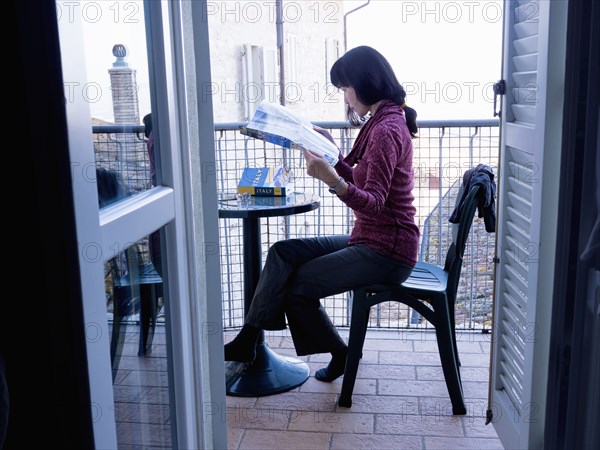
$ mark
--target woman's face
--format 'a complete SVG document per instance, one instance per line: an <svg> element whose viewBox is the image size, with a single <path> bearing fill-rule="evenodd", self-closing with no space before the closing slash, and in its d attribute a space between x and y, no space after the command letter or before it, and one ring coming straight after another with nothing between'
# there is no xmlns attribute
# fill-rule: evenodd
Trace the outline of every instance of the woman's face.
<svg viewBox="0 0 600 450"><path fill-rule="evenodd" d="M362 104L357 98L354 88L350 87L341 87L341 89L344 94L344 102L351 108L361 117L365 116L370 110L370 106Z"/></svg>

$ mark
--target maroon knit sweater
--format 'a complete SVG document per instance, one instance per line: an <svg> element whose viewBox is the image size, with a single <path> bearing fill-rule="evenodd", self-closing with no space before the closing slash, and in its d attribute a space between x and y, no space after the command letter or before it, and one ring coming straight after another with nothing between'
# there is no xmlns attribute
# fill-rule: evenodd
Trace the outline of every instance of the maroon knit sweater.
<svg viewBox="0 0 600 450"><path fill-rule="evenodd" d="M372 249L414 267L417 260L419 232L414 220L416 210L413 204L413 149L411 136L407 126L402 108L390 101L384 101L360 131L350 153L335 165L336 172L348 182L348 192L339 198L354 211L356 219L350 238L350 244L365 244Z"/></svg>

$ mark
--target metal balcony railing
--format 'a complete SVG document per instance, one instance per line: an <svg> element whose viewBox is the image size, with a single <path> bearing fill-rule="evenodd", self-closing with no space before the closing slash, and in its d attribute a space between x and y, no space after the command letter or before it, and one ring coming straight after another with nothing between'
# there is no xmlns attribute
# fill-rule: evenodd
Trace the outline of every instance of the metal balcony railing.
<svg viewBox="0 0 600 450"><path fill-rule="evenodd" d="M125 184L128 196L151 188L150 177L150 168L143 125L111 125L109 126L92 126L96 166L105 169L118 173Z"/></svg>
<svg viewBox="0 0 600 450"><path fill-rule="evenodd" d="M457 121L419 121L419 137L413 141L414 151L416 221L421 231L419 255L421 260L443 265L447 250L452 238L452 228L448 219L453 210L463 172L481 163L497 168L499 141L498 120L461 120ZM218 190L234 192L244 167L288 166L295 174L295 190L315 193L321 197L321 206L315 211L295 216L261 219L263 259L270 245L282 239L343 233L349 233L353 224L353 214L343 203L324 189L323 185L305 174L301 151L288 150L239 134L239 128L244 123L223 123L215 125L215 144ZM457 330L490 330L492 305L493 277L494 235L486 232L482 220L477 220L473 225L464 260L456 307ZM98 165L109 166L123 173L128 187L134 192L150 187L149 168L145 147L134 144L144 141L143 126L123 127L93 127ZM220 223L223 324L225 329L240 327L243 322L242 224L240 219L221 219ZM373 308L370 326L382 328L420 328L428 325L406 305L391 303ZM335 325L343 327L349 325L349 300L346 293L323 299L323 303ZM346 122L314 122L330 131L344 154L348 153L358 132ZM124 139L121 134L138 137Z"/></svg>

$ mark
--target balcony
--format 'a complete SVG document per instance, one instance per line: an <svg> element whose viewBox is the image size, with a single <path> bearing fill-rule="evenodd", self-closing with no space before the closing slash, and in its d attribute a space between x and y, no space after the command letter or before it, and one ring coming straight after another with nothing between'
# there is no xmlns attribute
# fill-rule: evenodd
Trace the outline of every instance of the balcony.
<svg viewBox="0 0 600 450"><path fill-rule="evenodd" d="M457 336L462 365L461 369L467 416L453 416L440 364L434 332L423 330L371 330L367 332L363 355L358 371L352 408L339 408L337 402L341 388L341 378L331 383L323 383L313 377L315 371L328 363L330 355L315 355L300 358L308 363L312 376L300 387L282 394L257 398L227 397L228 446L232 449L367 449L435 449L444 448L503 449L492 425L485 425L490 341L490 335L478 333L460 332ZM269 332L266 336L270 346L280 354L295 356L290 334ZM347 330L341 330L341 335L347 339ZM226 339L233 337L234 333L227 333Z"/></svg>
<svg viewBox="0 0 600 450"><path fill-rule="evenodd" d="M403 305L385 304L373 309L351 409L337 408L337 400L341 387L341 379L329 384L310 379L301 386L287 393L259 398L226 397L230 448L502 448L492 426L484 426L486 412L493 281L494 234L486 233L481 219L473 224L465 255L456 308L457 334L467 411L467 416L453 417L442 374L433 330L413 311ZM442 265L453 230L448 220L453 208L464 170L481 163L497 168L498 124L495 120L473 121L421 121L419 138L414 141L415 194L416 220L421 232L420 259ZM305 175L300 152L285 150L241 135L238 130L241 123L215 125L215 143L217 186L220 191L234 191L243 168L284 165L295 171L295 189L321 196L321 207L312 212L286 218L265 218L261 224L263 259L270 245L280 239L349 232L352 227L353 214L320 184ZM135 349L137 327L130 327L115 384L115 396L118 426L147 428L148 441L161 446L152 436L160 424L168 424L168 405L153 405L156 417L139 417L128 413L133 403L153 400L140 398L133 402L127 392L144 387L160 388L160 377L166 375L166 350L161 313L151 355L138 359ZM93 128L98 164L123 174L130 196L151 187L142 126L97 126ZM242 223L236 219L221 219L220 224L223 325L226 340L232 338L243 320ZM347 294L323 299L323 304L336 325L346 337L350 313ZM345 123L327 122L317 124L330 130L345 154L349 150L358 131ZM287 334L269 332L267 336L270 346L282 354L295 355L291 340ZM327 363L329 355L314 355L304 358L313 371Z"/></svg>
<svg viewBox="0 0 600 450"><path fill-rule="evenodd" d="M503 449L492 425L485 425L487 398L490 334L463 331L457 334L467 415L453 416L440 364L434 332L414 329L390 330L371 330L367 332L363 357L359 367L352 408L338 408L337 402L341 388L341 378L331 383L323 383L313 378L315 371L328 363L328 355L301 357L310 366L311 376L303 385L291 391L267 397L226 397L226 411L218 410L217 420L227 421L229 449L426 449ZM164 328L159 327L155 336L152 353L144 358L137 357L137 328L133 327L127 337L117 378L114 385L117 431L121 448L170 448L170 420L168 399L166 383L167 366ZM270 346L280 354L295 356L290 336L284 332L268 332L266 336ZM227 331L225 339L230 340L235 333ZM347 337L347 330L341 329L342 336Z"/></svg>
<svg viewBox="0 0 600 450"><path fill-rule="evenodd" d="M469 168L481 163L497 168L498 136L498 122L494 120L470 121L421 121L419 138L414 140L415 195L416 221L421 231L420 260L442 265L452 236L452 226L447 220L453 210L462 174ZM264 257L271 244L281 239L328 234L348 233L352 226L352 212L324 189L322 184L305 175L300 152L286 150L241 135L238 130L241 122L215 125L215 139L217 182L219 191L234 191L244 167L278 166L285 165L295 171L295 189L313 192L321 197L321 207L314 212L286 218L266 218L261 225ZM494 234L486 233L482 221L478 219L473 225L465 256L456 307L457 328L462 330L479 331L486 333L490 331L493 275ZM143 126L93 126L97 165L123 174L129 196L150 188L149 164L144 144ZM220 221L223 309L223 328L229 329L241 326L243 318L242 226L240 219L224 219ZM384 305L374 309L370 326L378 328L426 328L427 324L407 307L398 305ZM342 295L324 299L324 304L336 325L342 327L349 326L348 298ZM322 122L317 124L330 130L345 154L351 147L358 130L348 127L346 122Z"/></svg>
<svg viewBox="0 0 600 450"><path fill-rule="evenodd" d="M416 221L421 231L420 260L442 265L452 238L452 227L448 219L453 210L464 171L481 163L496 167L498 147L498 124L496 120L485 121L420 121L419 138L414 140L415 195ZM238 130L241 123L215 125L215 140L218 190L234 192L243 167L279 166L284 165L293 170L296 177L295 186L297 190L313 192L321 197L321 207L313 212L285 218L266 218L261 224L264 257L271 244L281 239L320 235L350 233L353 216L347 207L324 189L322 184L305 175L301 153L296 151L284 151L279 147L242 136ZM458 329L485 332L490 332L493 277L494 234L486 233L481 219L474 223L466 251L456 308ZM243 320L242 257L242 231L241 220L225 219L220 221L224 324L225 329L240 326ZM370 326L378 328L426 328L427 324L407 307L390 304L373 309ZM349 324L349 300L345 294L323 299L323 303L335 325L346 328ZM317 124L330 130L345 155L350 150L357 131L340 122L326 122Z"/></svg>

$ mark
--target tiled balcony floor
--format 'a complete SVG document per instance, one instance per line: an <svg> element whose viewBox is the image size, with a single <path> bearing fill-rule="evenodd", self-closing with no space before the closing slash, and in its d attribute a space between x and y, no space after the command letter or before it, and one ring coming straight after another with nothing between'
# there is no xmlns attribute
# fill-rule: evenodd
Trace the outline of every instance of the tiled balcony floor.
<svg viewBox="0 0 600 450"><path fill-rule="evenodd" d="M457 334L467 412L466 416L453 416L443 376L434 333L429 331L395 330L368 330L367 337L354 391L352 408L339 408L337 404L343 378L324 384L313 377L315 371L328 363L330 355L316 355L300 358L310 365L311 376L303 385L285 393L257 398L228 396L228 449L478 449L503 449L492 425L484 425L487 398L490 334L462 333ZM287 333L268 332L266 337L271 348L281 355L296 356L291 339ZM226 333L225 341L233 339L234 333ZM348 333L342 330L341 334L346 338Z"/></svg>

